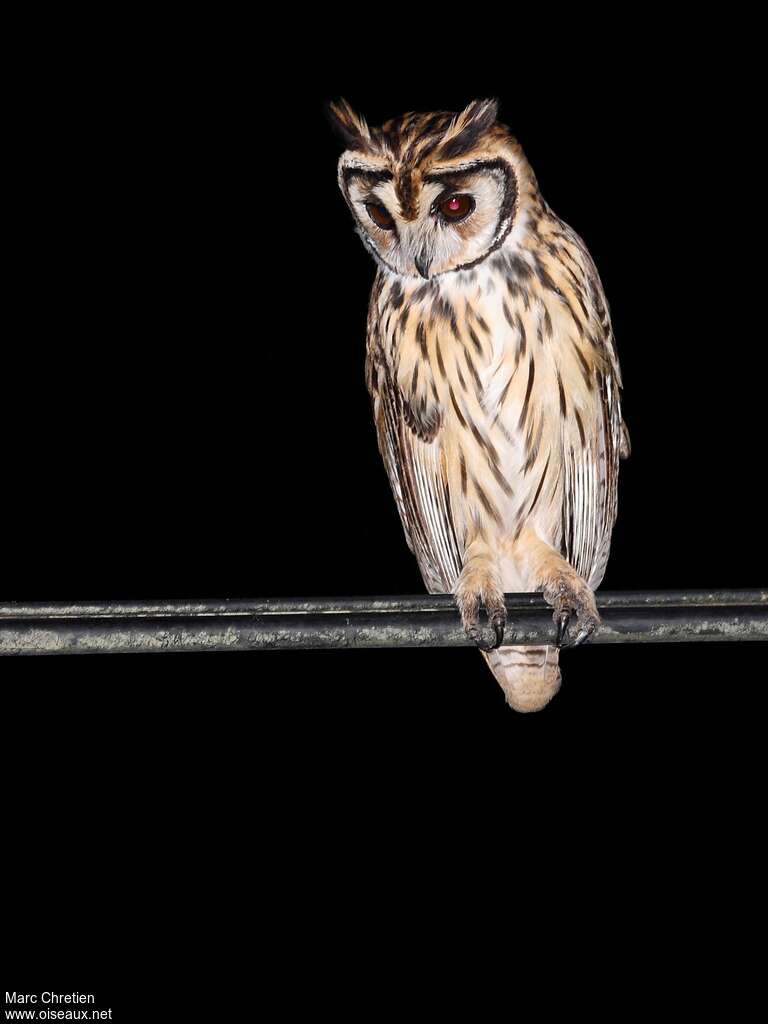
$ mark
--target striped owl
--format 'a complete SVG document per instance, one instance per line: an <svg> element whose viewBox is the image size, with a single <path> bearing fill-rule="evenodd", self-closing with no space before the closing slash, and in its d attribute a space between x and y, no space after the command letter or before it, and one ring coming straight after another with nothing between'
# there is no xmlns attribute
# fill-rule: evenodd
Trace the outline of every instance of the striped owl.
<svg viewBox="0 0 768 1024"><path fill-rule="evenodd" d="M617 507L618 460L630 450L620 406L621 379L606 299L596 268L581 238L550 210L518 142L497 119L497 101L474 101L460 113L408 113L374 129L343 100L330 105L331 118L346 147L338 163L338 182L362 240L378 267L369 303L366 368L379 446L407 538L429 593L454 593L466 633L476 642L514 710L533 711L542 708L560 688L559 646L586 640L600 623L593 592L604 575ZM553 644L546 646L504 646L505 593L541 591L554 610Z"/></svg>

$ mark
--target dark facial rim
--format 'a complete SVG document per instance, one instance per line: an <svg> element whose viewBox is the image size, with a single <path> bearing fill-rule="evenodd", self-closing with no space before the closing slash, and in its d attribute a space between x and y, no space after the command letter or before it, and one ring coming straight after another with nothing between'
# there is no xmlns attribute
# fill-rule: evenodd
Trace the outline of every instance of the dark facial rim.
<svg viewBox="0 0 768 1024"><path fill-rule="evenodd" d="M371 188L383 181L392 181L392 171L375 171L360 167L345 167L341 173L341 189L348 206L352 207L352 202L349 198L349 182L354 178L362 178Z"/></svg>
<svg viewBox="0 0 768 1024"><path fill-rule="evenodd" d="M355 177L359 177L364 179L372 185L387 181L391 181L393 177L392 171L384 170L376 170L360 168L352 166L343 167L342 174L342 178L345 190L348 190L348 186L351 179Z"/></svg>
<svg viewBox="0 0 768 1024"><path fill-rule="evenodd" d="M447 274L471 269L480 264L502 245L508 236L514 224L518 197L517 178L511 165L505 159L497 158L489 161L477 161L454 171L447 171L425 176L424 182L448 183L449 179L475 172L477 170L499 170L503 174L505 183L505 193L496 227L497 233L492 244L487 250L474 260L432 275L432 279ZM390 180L392 176L388 171L369 171L352 167L345 167L342 171L342 181L345 198L350 205L348 186L349 180L357 174L363 176L382 175L381 180ZM403 274L385 260L376 249L371 238L360 225L358 229L362 239L375 261L386 267L393 274L400 277L415 277L416 275ZM501 230L507 217L509 219L505 230Z"/></svg>
<svg viewBox="0 0 768 1024"><path fill-rule="evenodd" d="M351 180L357 177L363 179L370 187L372 192L374 186L381 182L393 180L393 173L387 170L377 170L348 166L341 169L341 187L343 195L349 207L362 230L366 230L361 223L359 213L353 209L355 205L350 198L349 185ZM371 218L370 213L366 210L367 216L378 229L384 231L392 231L397 238L397 229L395 224L389 229L382 228ZM380 203L376 205L384 205Z"/></svg>
<svg viewBox="0 0 768 1024"><path fill-rule="evenodd" d="M459 168L425 174L423 178L424 183L435 183L442 184L453 191L460 191L455 186L455 181L478 172L498 170L514 179L514 175L510 164L502 158L495 158L491 160L480 160L469 162Z"/></svg>
<svg viewBox="0 0 768 1024"><path fill-rule="evenodd" d="M500 171L504 181L504 194L494 233L494 239L490 246L476 259L442 272L447 273L470 269L478 265L501 246L509 234L514 224L518 198L517 178L511 165L505 159L497 158L492 160L475 162L454 171L440 172L424 176L424 181L442 184L450 187L451 182L465 175L486 171Z"/></svg>

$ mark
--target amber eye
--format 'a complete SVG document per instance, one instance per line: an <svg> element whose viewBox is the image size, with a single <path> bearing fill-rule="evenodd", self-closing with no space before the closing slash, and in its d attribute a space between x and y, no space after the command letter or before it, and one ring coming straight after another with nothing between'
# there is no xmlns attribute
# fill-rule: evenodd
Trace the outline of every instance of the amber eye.
<svg viewBox="0 0 768 1024"><path fill-rule="evenodd" d="M382 205L369 202L365 204L368 213L372 221L381 229L387 231L391 230L394 226L394 221L386 208Z"/></svg>
<svg viewBox="0 0 768 1024"><path fill-rule="evenodd" d="M470 214L475 208L475 203L473 198L469 195L453 195L439 202L438 209L441 215L446 221L454 223L462 220Z"/></svg>

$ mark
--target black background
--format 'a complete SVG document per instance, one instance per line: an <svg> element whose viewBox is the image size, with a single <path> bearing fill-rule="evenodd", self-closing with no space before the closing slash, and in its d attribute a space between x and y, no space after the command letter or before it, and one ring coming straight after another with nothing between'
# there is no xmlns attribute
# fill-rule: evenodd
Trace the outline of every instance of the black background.
<svg viewBox="0 0 768 1024"><path fill-rule="evenodd" d="M465 48L458 59L437 27L399 42L366 31L362 49L303 25L301 40L252 23L192 32L62 26L18 37L20 60L8 130L15 187L9 328L4 332L2 386L3 486L1 600L397 594L422 590L379 460L363 379L365 313L374 267L356 237L334 179L339 148L324 119L323 102L342 93L375 124L406 109L458 109L477 96L496 95L554 210L581 234L597 262L611 306L623 370L633 458L622 466L620 509L605 589L765 586L763 267L754 64L725 34L645 38L634 48L627 28L582 40L564 32L538 32L536 45L515 47L512 26L500 25L491 44ZM174 949L179 927L199 937L199 953L242 927L260 941L266 907L279 906L266 931L273 957L323 941L331 921L363 939L414 885L432 915L445 912L443 871L498 899L507 886L523 892L557 877L578 894L569 852L604 829L613 866L640 848L654 864L656 835L667 836L667 867L701 828L748 838L759 754L764 674L756 645L593 647L565 654L563 691L541 715L515 715L476 652L460 650L3 660L2 675L6 796L13 829L15 891L28 905L17 917L35 936L19 946L28 963L64 946L75 921L110 950L139 934L101 1005L141 1005L140 976L170 1013L180 1005L146 948ZM524 821L541 809L556 822L557 842L543 845ZM252 964L234 964L231 993L251 978ZM467 844L484 864L461 867L456 851Z"/></svg>

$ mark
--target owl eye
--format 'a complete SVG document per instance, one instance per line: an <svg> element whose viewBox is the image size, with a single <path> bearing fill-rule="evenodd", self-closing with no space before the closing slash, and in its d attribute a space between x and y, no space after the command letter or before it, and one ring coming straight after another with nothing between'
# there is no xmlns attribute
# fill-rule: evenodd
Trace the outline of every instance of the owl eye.
<svg viewBox="0 0 768 1024"><path fill-rule="evenodd" d="M387 231L392 230L394 226L394 221L386 208L382 205L370 202L365 204L368 213L372 221L381 229Z"/></svg>
<svg viewBox="0 0 768 1024"><path fill-rule="evenodd" d="M455 223L464 219L475 209L475 200L468 194L450 196L440 201L437 207L442 218L448 222Z"/></svg>

